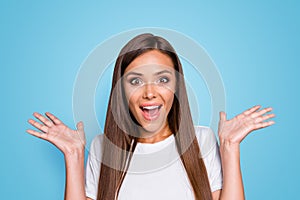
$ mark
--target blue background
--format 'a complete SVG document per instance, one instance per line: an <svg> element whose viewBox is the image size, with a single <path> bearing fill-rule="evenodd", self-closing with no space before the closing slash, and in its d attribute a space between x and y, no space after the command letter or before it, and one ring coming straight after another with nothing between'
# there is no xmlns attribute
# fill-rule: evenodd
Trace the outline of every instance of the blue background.
<svg viewBox="0 0 300 200"><path fill-rule="evenodd" d="M68 126L74 127L72 108L72 95L74 82L81 63L97 45L111 36L120 32L139 27L158 27L176 30L192 38L204 47L216 64L222 76L226 91L226 109L229 118L254 105L272 106L276 115L276 124L266 129L257 131L248 136L241 146L242 152L241 157L244 182L247 199L295 199L298 195L300 172L300 165L298 145L300 139L298 126L299 106L299 71L300 34L299 5L298 1L263 1L240 2L232 1L209 3L205 1L187 1L183 2L167 1L90 1L69 3L58 1L45 2L35 1L12 1L0 2L0 22L1 26L0 41L1 132L0 136L2 161L0 166L1 178L1 199L63 199L65 175L63 155L53 146L24 132L29 127L27 120L34 111L41 112L51 111L61 118ZM207 125L205 119L202 125Z"/></svg>

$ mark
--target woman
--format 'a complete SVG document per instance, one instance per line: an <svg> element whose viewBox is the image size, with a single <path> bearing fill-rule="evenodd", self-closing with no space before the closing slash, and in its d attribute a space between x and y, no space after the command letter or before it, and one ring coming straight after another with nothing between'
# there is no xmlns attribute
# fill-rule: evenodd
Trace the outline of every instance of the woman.
<svg viewBox="0 0 300 200"><path fill-rule="evenodd" d="M170 44L163 38L149 34L141 34L130 41L123 47L117 59L113 75L112 86L107 113L104 132L104 136L97 136L92 143L86 169L86 186L84 172L84 131L82 122L77 123L77 130L71 130L52 114L46 113L47 118L38 113L33 115L43 123L30 119L29 123L41 131L27 130L28 133L46 140L57 146L64 153L66 165L66 184L65 199L206 199L244 199L244 192L240 167L240 153L239 144L251 131L273 125L274 121L265 121L276 116L272 114L267 114L272 108L260 109L260 106L255 106L227 121L225 112L220 112L220 117L218 133L221 146L213 145L208 154L202 152L202 146L210 141L204 139L214 136L209 128L193 126L183 76L183 72L179 58ZM181 159L171 159L169 164L151 171L152 168L147 160L140 165L138 159L139 154L162 151L168 146L172 148L172 144L176 149L162 158L170 159L174 155ZM137 167L145 169L144 173L136 173Z"/></svg>

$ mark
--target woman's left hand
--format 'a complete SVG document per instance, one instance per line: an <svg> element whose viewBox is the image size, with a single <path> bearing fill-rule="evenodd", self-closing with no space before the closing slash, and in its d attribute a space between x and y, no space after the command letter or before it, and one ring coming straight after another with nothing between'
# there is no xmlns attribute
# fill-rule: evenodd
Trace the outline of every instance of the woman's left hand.
<svg viewBox="0 0 300 200"><path fill-rule="evenodd" d="M230 144L239 145L242 141L248 134L254 130L255 130L267 127L274 124L276 122L272 121L265 121L274 117L275 117L275 114L265 114L272 111L272 108L270 107L259 110L262 106L255 106L240 114L229 120L226 119L226 113L224 112L220 112L220 117L218 133L219 137L221 143L225 143Z"/></svg>

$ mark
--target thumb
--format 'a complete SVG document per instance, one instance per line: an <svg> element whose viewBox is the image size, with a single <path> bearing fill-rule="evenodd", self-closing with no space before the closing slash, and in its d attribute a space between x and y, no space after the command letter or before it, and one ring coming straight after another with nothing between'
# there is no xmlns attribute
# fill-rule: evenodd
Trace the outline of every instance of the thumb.
<svg viewBox="0 0 300 200"><path fill-rule="evenodd" d="M84 133L84 125L82 121L81 121L79 122L78 122L76 126L78 131L82 133L83 131Z"/></svg>
<svg viewBox="0 0 300 200"><path fill-rule="evenodd" d="M221 122L226 121L226 113L222 111L218 114L220 114L220 120Z"/></svg>

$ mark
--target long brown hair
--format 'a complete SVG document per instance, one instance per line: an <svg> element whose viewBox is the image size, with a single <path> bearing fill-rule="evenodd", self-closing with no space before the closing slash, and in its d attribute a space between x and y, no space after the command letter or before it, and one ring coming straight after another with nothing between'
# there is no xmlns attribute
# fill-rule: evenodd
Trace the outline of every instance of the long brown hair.
<svg viewBox="0 0 300 200"><path fill-rule="evenodd" d="M168 120L169 128L175 136L176 146L182 162L184 166L193 189L195 199L200 200L211 200L212 198L210 187L206 170L204 163L200 155L200 149L196 137L193 123L190 111L187 94L183 78L183 70L179 59L173 48L168 41L161 37L146 33L136 36L123 47L116 61L113 74L112 87L106 117L106 121L104 131L105 136L109 140L104 140L103 145L103 154L101 166L98 188L97 200L108 199L116 199L120 188L126 174L130 160L135 149L137 142L134 133L137 133L137 128L132 119L127 103L122 85L117 84L122 77L126 68L135 58L144 53L151 50L157 50L169 56L172 60L176 71L181 75L177 77L176 92L172 107L168 115ZM115 145L118 148L111 148L111 144ZM117 123L120 119L123 123ZM184 121L184 123L179 122Z"/></svg>

